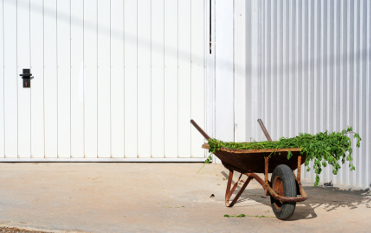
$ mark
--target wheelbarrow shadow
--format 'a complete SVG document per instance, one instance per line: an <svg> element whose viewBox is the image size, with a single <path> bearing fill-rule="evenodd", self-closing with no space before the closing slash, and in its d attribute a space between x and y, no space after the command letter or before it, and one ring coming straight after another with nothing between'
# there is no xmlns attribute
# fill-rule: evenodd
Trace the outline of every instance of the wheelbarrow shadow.
<svg viewBox="0 0 371 233"><path fill-rule="evenodd" d="M341 207L346 207L352 209L356 209L362 205L371 208L371 189L354 189L320 185L315 188L312 183L306 183L305 180L302 184L308 196L307 200L303 202L298 202L293 216L287 221L293 221L303 219L310 219L318 217L315 211L318 208L322 208L329 212L334 211ZM256 181L252 180L236 203L236 206L242 207L251 205L251 200L264 205L271 206L270 197L265 195L264 189L262 189L260 185ZM243 183L241 182L235 192L236 193L239 191ZM220 173L228 179L228 175L224 171ZM242 179L246 181L246 178Z"/></svg>

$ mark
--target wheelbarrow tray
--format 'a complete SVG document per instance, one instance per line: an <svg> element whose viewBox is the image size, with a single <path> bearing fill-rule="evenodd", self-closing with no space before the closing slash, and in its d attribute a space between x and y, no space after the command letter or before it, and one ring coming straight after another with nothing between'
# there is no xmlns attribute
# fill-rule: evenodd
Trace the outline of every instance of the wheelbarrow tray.
<svg viewBox="0 0 371 233"><path fill-rule="evenodd" d="M268 166L268 173L272 173L274 169L280 164L284 164L288 166L293 170L298 169L298 164L297 157L301 155L301 164L305 163L306 155L300 154L300 148L293 148L271 149L245 149L247 150L235 149L222 148L214 153L222 162L227 169L231 169L237 171L241 173L265 173L265 157L269 155ZM292 155L291 159L287 159L288 151L291 151ZM201 146L205 149L209 149L209 145L206 143Z"/></svg>

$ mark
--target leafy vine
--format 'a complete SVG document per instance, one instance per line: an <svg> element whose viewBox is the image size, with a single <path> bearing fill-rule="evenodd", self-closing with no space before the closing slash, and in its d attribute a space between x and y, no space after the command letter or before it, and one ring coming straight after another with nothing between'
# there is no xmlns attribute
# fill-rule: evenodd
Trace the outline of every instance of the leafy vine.
<svg viewBox="0 0 371 233"><path fill-rule="evenodd" d="M294 148L301 148L301 154L306 154L305 166L307 167L307 171L310 171L309 162L314 161L313 166L316 176L316 180L314 186L317 186L320 180L319 176L322 171L322 167L326 167L329 163L333 167L332 172L335 176L341 167L339 160L343 164L348 160L350 170L355 170L353 163L351 140L348 135L352 133L357 140L356 147L360 147L361 138L358 133L353 132L352 126L350 126L340 132L334 132L330 133L327 131L318 133L314 135L306 133L301 133L297 136L292 138L281 137L278 141L268 141L244 143L230 142L225 142L215 139L209 139L208 141L210 153L214 153L222 148L247 150L245 149L271 149ZM287 160L291 158L292 154L289 151ZM207 161L210 162L210 155Z"/></svg>

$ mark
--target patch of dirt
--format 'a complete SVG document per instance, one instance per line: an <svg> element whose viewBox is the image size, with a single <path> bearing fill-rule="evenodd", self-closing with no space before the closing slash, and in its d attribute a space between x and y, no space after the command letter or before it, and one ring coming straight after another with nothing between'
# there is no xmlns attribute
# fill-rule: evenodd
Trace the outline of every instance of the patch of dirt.
<svg viewBox="0 0 371 233"><path fill-rule="evenodd" d="M0 233L50 233L52 232L39 231L29 230L21 229L13 227L0 227Z"/></svg>

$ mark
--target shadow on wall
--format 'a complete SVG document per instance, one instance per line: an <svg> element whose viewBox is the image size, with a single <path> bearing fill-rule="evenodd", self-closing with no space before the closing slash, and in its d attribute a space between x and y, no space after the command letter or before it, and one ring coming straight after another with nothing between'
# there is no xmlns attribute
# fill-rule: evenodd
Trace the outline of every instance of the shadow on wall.
<svg viewBox="0 0 371 233"><path fill-rule="evenodd" d="M275 71L280 70L285 70L286 75L290 77L293 74L297 74L296 67L302 72L307 72L310 70L314 70L314 67L325 69L330 69L334 67L345 66L349 66L355 64L361 64L361 61L366 62L367 60L367 55L371 53L371 49L367 50L367 44L364 44L365 47L355 51L351 51L347 53L339 54L335 48L330 52L324 56L318 56L303 60L296 60L290 63L285 61L289 60L284 58L284 61L273 60L268 64L261 64L257 67L252 67L251 64L244 64L244 66L238 62L227 59L222 60L218 59L218 64L221 68L226 67L234 66L237 71L244 68L248 71L254 68L259 70L261 74L265 70L271 70ZM126 33L123 31L111 28L104 25L101 25L97 22L88 21L81 16L71 15L61 12L56 13L56 9L52 9L46 6L35 4L33 11L36 13L44 15L46 19L54 19L67 24L71 24L73 22L84 22L84 30L90 30L97 31L99 27L99 32L106 35L116 40L121 40L125 37L125 44L130 44L153 51L159 52L163 52L164 43L153 42L150 38L137 37L139 36ZM205 61L203 56L191 55L188 52L172 46L166 45L166 50L169 55L180 60L187 60L191 59L192 62L196 61L201 64ZM10 4L17 5L17 8L23 8L30 9L30 3L26 0L20 0L16 1L10 0L5 0L5 3ZM277 78L274 76L266 75L267 78ZM296 50L301 50L305 49L300 47ZM259 56L265 56L259 52ZM246 56L250 56L252 55L247 53ZM251 74L247 74L248 79ZM156 28L152 28L151 30L156 30ZM287 53L286 58L290 55ZM271 50L267 52L270 54ZM256 46L251 44L250 46Z"/></svg>
<svg viewBox="0 0 371 233"><path fill-rule="evenodd" d="M84 14L78 15L72 15L65 12L60 12L53 8L35 3L33 3L33 13L39 14L44 16L46 20L54 20L57 22L65 24L72 27L74 23L79 22L82 26L82 22L84 31L92 31L98 34L98 30L101 35L109 37L113 40L121 41L123 43L127 45L137 46L148 50L163 53L166 46L166 53L175 59L187 61L191 59L192 62L204 63L204 57L192 54L185 50L183 50L165 43L165 37L162 42L154 41L150 38L138 37L138 34L132 34L125 32L126 24L131 23L126 21L123 16L125 27L120 30L100 24L98 21L93 21L84 19ZM30 4L28 0L20 0L16 1L12 0L5 0L5 3L14 5L18 8L30 10ZM223 64L233 65L233 61L225 60L220 62ZM158 31L156 28L152 27L150 31ZM159 30L168 30L165 27ZM99 16L97 13L97 20Z"/></svg>

